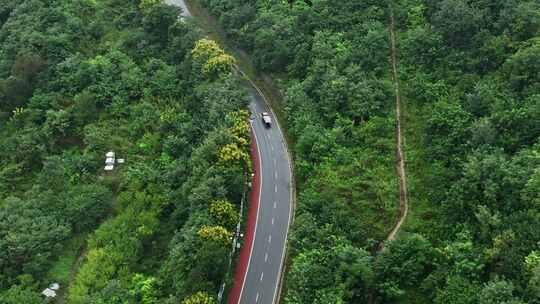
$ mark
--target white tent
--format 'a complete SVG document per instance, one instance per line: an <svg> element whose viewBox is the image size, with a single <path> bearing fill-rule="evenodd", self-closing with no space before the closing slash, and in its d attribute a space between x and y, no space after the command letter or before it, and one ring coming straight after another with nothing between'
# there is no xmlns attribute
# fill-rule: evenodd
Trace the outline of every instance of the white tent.
<svg viewBox="0 0 540 304"><path fill-rule="evenodd" d="M111 151L109 152L107 152L106 155L105 165L106 165L104 169L106 171L111 171L114 169L115 159L115 153Z"/></svg>
<svg viewBox="0 0 540 304"><path fill-rule="evenodd" d="M56 297L56 291L49 288L46 288L46 289L42 291L42 295L43 295L48 298L49 298L53 297L52 298Z"/></svg>
<svg viewBox="0 0 540 304"><path fill-rule="evenodd" d="M57 291L58 289L59 291L60 285L57 283L52 283L49 287L49 289Z"/></svg>

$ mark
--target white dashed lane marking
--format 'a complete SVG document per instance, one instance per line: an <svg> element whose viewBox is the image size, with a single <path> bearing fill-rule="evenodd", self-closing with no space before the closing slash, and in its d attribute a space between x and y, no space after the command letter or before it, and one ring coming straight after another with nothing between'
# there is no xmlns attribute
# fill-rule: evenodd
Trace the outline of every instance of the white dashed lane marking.
<svg viewBox="0 0 540 304"><path fill-rule="evenodd" d="M265 258L264 259L266 263L268 259L268 253L265 253Z"/></svg>
<svg viewBox="0 0 540 304"><path fill-rule="evenodd" d="M265 273L261 273L260 280L261 282L263 280L264 274Z"/></svg>

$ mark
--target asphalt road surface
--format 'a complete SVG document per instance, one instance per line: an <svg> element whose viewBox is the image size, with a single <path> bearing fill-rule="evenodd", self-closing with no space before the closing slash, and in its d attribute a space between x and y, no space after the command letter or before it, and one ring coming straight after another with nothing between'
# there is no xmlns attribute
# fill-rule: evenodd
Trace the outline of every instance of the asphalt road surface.
<svg viewBox="0 0 540 304"><path fill-rule="evenodd" d="M291 164L284 136L277 123L274 115L268 106L261 92L251 82L247 87L251 101L249 107L252 117L251 123L256 140L260 162L260 180L261 188L255 228L248 264L240 291L239 304L272 304L277 302L280 285L281 274L284 261L287 236L292 210L292 177ZM167 3L179 6L183 9L183 16L192 16L183 0L167 0ZM267 128L263 123L260 116L261 112L269 112L272 117L271 127Z"/></svg>
<svg viewBox="0 0 540 304"><path fill-rule="evenodd" d="M165 3L172 5L174 5L180 7L182 10L182 16L188 17L191 16L191 15L184 1L182 0L165 0Z"/></svg>
<svg viewBox="0 0 540 304"><path fill-rule="evenodd" d="M270 128L265 127L260 116L261 111L271 113L260 92L252 84L248 89L251 99L250 108L253 118L252 124L257 144L260 162L261 190L259 201L259 205L252 249L244 282L241 290L239 303L246 304L258 303L265 304L273 304L278 300L279 285L284 258L287 234L290 221L292 202L292 191L290 159L286 149L285 140L282 132L276 123L275 118L272 114L272 124Z"/></svg>

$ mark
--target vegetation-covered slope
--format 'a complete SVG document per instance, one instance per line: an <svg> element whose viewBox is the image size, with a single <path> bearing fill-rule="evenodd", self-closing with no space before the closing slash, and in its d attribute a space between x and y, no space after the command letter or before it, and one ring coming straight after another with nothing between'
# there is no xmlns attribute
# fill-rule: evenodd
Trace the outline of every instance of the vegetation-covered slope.
<svg viewBox="0 0 540 304"><path fill-rule="evenodd" d="M389 1L298 1L203 0L204 5L219 21L229 38L251 55L257 68L280 79L284 92L285 122L294 147L299 192L296 217L290 241L291 260L284 293L284 303L540 303L540 261L539 257L540 225L540 142L540 80L538 74L540 59L540 6L538 1L426 0ZM395 124L390 70L389 29L391 9L396 19L398 66L404 101L407 169L410 186L411 216L405 224L404 231L380 253L371 254L377 241L383 240L391 226L397 205L397 186L394 165Z"/></svg>
<svg viewBox="0 0 540 304"><path fill-rule="evenodd" d="M213 42L202 38L194 25L179 18L178 9L152 1L27 0L23 1L0 0L0 303L42 303L39 293L52 282L61 282L60 300L69 303L180 303L184 298L188 304L204 298L210 304L224 279L229 257L231 232L238 219L238 207L249 169L249 127L245 108L247 100L230 70L231 59ZM117 166L113 173L106 174L103 170L106 151L113 151L127 162Z"/></svg>

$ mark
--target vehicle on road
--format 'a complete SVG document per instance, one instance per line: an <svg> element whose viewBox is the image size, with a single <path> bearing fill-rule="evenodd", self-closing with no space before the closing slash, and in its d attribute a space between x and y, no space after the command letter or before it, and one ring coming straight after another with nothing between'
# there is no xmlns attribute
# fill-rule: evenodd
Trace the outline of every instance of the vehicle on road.
<svg viewBox="0 0 540 304"><path fill-rule="evenodd" d="M271 117L268 112L263 112L259 115L261 115L261 118L264 124L267 128L271 127L271 123L272 123Z"/></svg>

